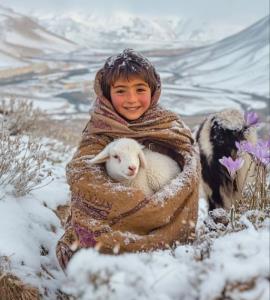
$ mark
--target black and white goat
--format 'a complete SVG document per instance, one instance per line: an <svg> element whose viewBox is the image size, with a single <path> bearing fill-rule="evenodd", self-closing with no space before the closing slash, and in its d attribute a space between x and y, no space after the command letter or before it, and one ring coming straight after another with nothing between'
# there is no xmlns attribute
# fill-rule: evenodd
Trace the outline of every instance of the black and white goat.
<svg viewBox="0 0 270 300"><path fill-rule="evenodd" d="M235 143L244 140L254 143L256 142L257 137L255 129L250 127L246 126L243 113L235 109L228 109L208 116L201 125L197 132L196 137L200 151L200 157L202 169L202 187L209 204L209 210L220 207L228 209L232 206L232 199L241 197L241 192L243 187L244 181L249 179L253 174L254 170L250 157L246 155L243 167L237 172L235 180L232 179L224 166L220 164L219 160L224 156L230 156L234 158L236 155L237 149Z"/></svg>

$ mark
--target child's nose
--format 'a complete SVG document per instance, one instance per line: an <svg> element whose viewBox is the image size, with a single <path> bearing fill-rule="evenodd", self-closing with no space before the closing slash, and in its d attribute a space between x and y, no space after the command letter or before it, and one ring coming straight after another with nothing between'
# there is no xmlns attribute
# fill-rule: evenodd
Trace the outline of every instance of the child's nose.
<svg viewBox="0 0 270 300"><path fill-rule="evenodd" d="M135 92L131 91L130 91L128 95L128 102L131 102L132 103L137 101L137 97Z"/></svg>

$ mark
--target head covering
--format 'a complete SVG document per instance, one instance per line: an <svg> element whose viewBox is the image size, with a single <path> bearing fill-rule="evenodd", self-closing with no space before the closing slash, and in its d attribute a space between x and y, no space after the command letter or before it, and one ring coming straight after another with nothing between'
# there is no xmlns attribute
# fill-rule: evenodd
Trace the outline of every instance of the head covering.
<svg viewBox="0 0 270 300"><path fill-rule="evenodd" d="M139 53L131 49L125 49L124 51L117 55L109 57L106 61L104 65L97 73L95 81L94 89L98 97L100 98L104 97L110 100L109 91L107 91L107 79L116 80L123 77L127 79L132 76L137 77L144 79L149 86L151 90L152 99L150 107L156 105L159 99L161 88L161 84L160 77L156 71L155 68L147 58L143 56ZM147 72L148 76L144 76Z"/></svg>
<svg viewBox="0 0 270 300"><path fill-rule="evenodd" d="M154 93L151 100L151 105L147 111L138 119L130 121L118 114L111 102L111 101L104 96L101 87L102 74L103 70L102 68L97 74L95 80L95 91L97 95L97 98L91 111L91 119L85 130L90 134L102 134L108 136L113 139L124 137L128 137L138 139L147 139L172 149L180 149L189 152L193 143L193 139L190 131L180 119L178 115L157 105L161 91L160 77L157 74L156 81L157 88Z"/></svg>

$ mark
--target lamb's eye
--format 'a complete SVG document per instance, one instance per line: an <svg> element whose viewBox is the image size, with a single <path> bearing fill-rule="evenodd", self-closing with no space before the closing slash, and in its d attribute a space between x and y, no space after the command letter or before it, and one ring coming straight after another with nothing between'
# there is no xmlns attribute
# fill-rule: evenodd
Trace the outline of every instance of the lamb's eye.
<svg viewBox="0 0 270 300"><path fill-rule="evenodd" d="M113 158L118 159L119 159L119 156L118 155L114 155Z"/></svg>

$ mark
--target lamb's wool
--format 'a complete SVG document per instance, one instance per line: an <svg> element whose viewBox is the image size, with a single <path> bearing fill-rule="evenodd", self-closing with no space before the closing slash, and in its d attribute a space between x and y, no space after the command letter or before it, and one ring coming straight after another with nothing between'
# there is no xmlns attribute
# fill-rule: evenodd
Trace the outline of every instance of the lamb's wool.
<svg viewBox="0 0 270 300"><path fill-rule="evenodd" d="M91 165L99 163L105 163L107 174L113 179L127 186L135 187L143 191L145 196L150 196L152 195L163 187L179 174L181 170L177 162L168 156L145 148L134 139L126 138L122 138L115 140L104 148L98 155L89 161ZM131 177L126 177L129 172L130 165L131 166L136 169L136 173ZM116 154L120 159L114 159Z"/></svg>
<svg viewBox="0 0 270 300"><path fill-rule="evenodd" d="M110 101L101 94L100 89L97 89L98 98L90 121L84 130L83 137L78 150L67 168L67 178L72 192L71 207L71 213L66 227L66 231L57 246L57 255L60 263L64 268L74 250L84 247L95 247L104 253L144 251L155 249L163 249L177 242L187 243L194 238L195 225L197 220L198 202L199 169L198 156L194 149L190 131L174 113L165 110L155 105L160 92L158 89L153 97L153 104L147 112L137 120L129 122L119 116L115 111ZM170 183L159 192L151 197L145 197L140 190L126 187L119 188L120 184L112 182L106 173L104 167L98 166L89 166L88 161L89 155L96 155L114 138L129 137L134 138L153 150L169 155L180 164L183 170L172 183ZM99 72L96 79L96 86L99 86ZM135 238L130 238L131 234Z"/></svg>
<svg viewBox="0 0 270 300"><path fill-rule="evenodd" d="M147 165L146 168L140 170L139 174L132 180L131 185L143 190L146 196L151 196L155 192L159 191L163 187L180 173L180 169L177 163L169 157L157 152L155 152L145 149L144 154L146 158Z"/></svg>

